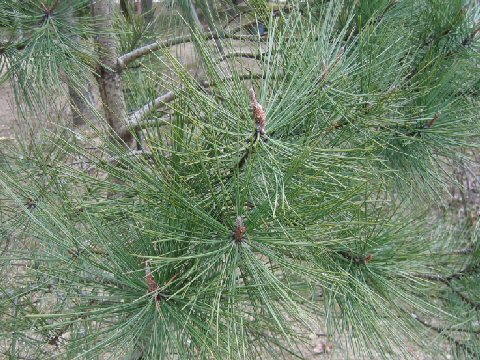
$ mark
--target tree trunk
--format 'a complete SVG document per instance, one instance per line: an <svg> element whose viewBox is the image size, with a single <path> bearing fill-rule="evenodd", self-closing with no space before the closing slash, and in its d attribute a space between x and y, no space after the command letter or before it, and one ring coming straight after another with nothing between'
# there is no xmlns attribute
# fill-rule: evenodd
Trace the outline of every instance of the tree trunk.
<svg viewBox="0 0 480 360"><path fill-rule="evenodd" d="M115 4L115 0L101 0L94 3L92 8L97 30L96 43L98 53L101 64L99 83L100 83L100 91L105 110L106 119L112 130L114 135L120 136L123 141L129 146L133 140L132 134L128 133L121 134L122 125L127 124L127 114L126 105L123 92L121 75L117 72L117 63L119 43L116 37L113 33L113 21Z"/></svg>

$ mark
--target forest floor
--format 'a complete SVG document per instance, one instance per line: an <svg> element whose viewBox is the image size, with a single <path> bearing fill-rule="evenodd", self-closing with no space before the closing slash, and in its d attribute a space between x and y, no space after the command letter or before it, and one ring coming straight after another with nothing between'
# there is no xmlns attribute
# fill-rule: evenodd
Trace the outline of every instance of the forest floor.
<svg viewBox="0 0 480 360"><path fill-rule="evenodd" d="M16 122L17 118L15 111L15 107L13 101L13 93L10 84L6 83L2 83L0 86L0 144L4 144L4 142L10 141L15 139L14 134L14 123Z"/></svg>

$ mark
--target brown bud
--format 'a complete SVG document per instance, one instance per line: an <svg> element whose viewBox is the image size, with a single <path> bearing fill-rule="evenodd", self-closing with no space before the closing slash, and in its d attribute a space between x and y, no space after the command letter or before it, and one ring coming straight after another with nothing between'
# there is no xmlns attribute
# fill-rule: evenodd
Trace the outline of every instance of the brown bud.
<svg viewBox="0 0 480 360"><path fill-rule="evenodd" d="M148 292L154 292L158 290L158 286L151 272L149 264L149 260L145 261L145 276L148 288Z"/></svg>
<svg viewBox="0 0 480 360"><path fill-rule="evenodd" d="M266 119L266 114L261 104L258 103L254 89L251 86L250 91L251 103L253 115L256 126L257 131L261 136L265 135Z"/></svg>
<svg viewBox="0 0 480 360"><path fill-rule="evenodd" d="M338 52L336 58L334 62L331 66L324 62L323 65L322 80L323 80L328 76L331 69L332 68L333 68L339 63L345 52L345 48L343 47L341 47Z"/></svg>
<svg viewBox="0 0 480 360"><path fill-rule="evenodd" d="M241 216L238 216L235 223L235 228L233 233L233 237L236 242L241 242L244 240L244 236L246 232L246 227L244 226L243 219Z"/></svg>
<svg viewBox="0 0 480 360"><path fill-rule="evenodd" d="M436 122L440 116L441 114L441 112L437 112L432 118L431 121L430 119L426 125L426 128L431 128Z"/></svg>
<svg viewBox="0 0 480 360"><path fill-rule="evenodd" d="M368 254L364 259L365 264L367 264L371 261L373 260L374 256L372 254Z"/></svg>

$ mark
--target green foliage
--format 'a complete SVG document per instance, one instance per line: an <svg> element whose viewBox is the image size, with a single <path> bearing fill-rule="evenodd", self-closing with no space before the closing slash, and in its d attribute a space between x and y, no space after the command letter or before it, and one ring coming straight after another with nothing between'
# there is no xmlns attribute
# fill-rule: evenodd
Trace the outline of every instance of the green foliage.
<svg viewBox="0 0 480 360"><path fill-rule="evenodd" d="M101 146L93 149L84 145L102 131L72 131L77 137L52 136L44 148L36 148L23 158L13 155L0 167L1 215L8 214L1 230L30 246L7 249L2 256L3 263L24 262L26 271L0 288L1 323L11 359L15 359L21 337L24 354L47 358L90 359L127 357L141 359L237 359L306 357L307 353L299 347L321 322L327 324L330 339L345 338L355 358L410 358L409 346L431 347L429 330L450 342L452 354L460 358L477 358L480 352L478 340L478 225L457 224L450 226L432 220L432 210L453 182L446 164L461 157L465 148L477 149L479 132L478 74L477 5L463 1L396 1L339 2L293 3L288 12L268 16L268 37L245 35L248 50L258 55L246 65L224 54L235 52L239 44L220 34L222 51L195 28L190 32L206 79L197 79L166 49L160 50L123 75L128 105L133 109L154 96L157 89L173 91L175 99L144 118L142 151L133 152L103 136ZM33 36L8 45L2 57L23 41L26 48L13 55L19 58L35 55L32 65L32 92L43 86L45 75L60 67L69 75L81 76L80 69L89 69L83 49L62 30L68 26L60 20L47 20L40 30L32 25ZM118 20L124 52L141 43L144 27ZM14 2L0 18L4 25L11 14L22 14L22 26L38 23L38 8ZM20 84L28 69L23 61L11 67L10 76ZM445 327L436 330L424 319L439 318ZM87 36L86 25L77 25L73 32ZM266 121L264 125L256 103L263 105ZM40 54L52 54L52 61L41 59ZM454 252L467 247L469 251L459 255ZM48 345L55 347L49 356ZM221 21L212 15L209 21Z"/></svg>
<svg viewBox="0 0 480 360"><path fill-rule="evenodd" d="M0 24L6 24L0 28L6 34L6 42L0 46L0 64L4 63L7 70L0 78L10 79L15 89L15 94L19 101L24 101L30 107L42 112L50 100L45 100L45 94L52 94L60 88L66 77L73 86L79 87L83 86L81 79L87 74L92 72L97 57L84 39L93 36L92 19L86 11L91 3L86 0L54 1L38 1L34 0L20 1L0 0Z"/></svg>

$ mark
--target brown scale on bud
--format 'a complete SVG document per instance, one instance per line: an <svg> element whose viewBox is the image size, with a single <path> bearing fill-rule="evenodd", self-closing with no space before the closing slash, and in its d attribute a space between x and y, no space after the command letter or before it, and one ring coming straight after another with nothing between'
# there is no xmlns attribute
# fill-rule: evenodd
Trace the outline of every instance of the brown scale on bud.
<svg viewBox="0 0 480 360"><path fill-rule="evenodd" d="M339 254L343 256L346 259L358 265L362 264L366 265L374 259L374 255L372 254L368 254L365 256L356 255L349 252L343 251L339 252Z"/></svg>
<svg viewBox="0 0 480 360"><path fill-rule="evenodd" d="M156 282L151 271L149 263L151 261L147 260L145 262L145 277L147 285L148 293L152 293L155 294L155 300L157 304L158 305L160 301L166 298L166 294L162 292L159 292L160 288ZM178 274L175 274L166 282L164 286L166 287L167 286L171 283L177 278Z"/></svg>
<svg viewBox="0 0 480 360"><path fill-rule="evenodd" d="M266 118L266 114L261 104L258 103L254 89L251 86L250 91L251 103L254 120L256 125L256 129L257 133L261 136L265 136Z"/></svg>
<svg viewBox="0 0 480 360"><path fill-rule="evenodd" d="M334 62L331 66L324 62L323 65L323 70L321 79L323 80L328 76L331 69L337 66L338 62L339 63L345 52L345 48L343 47L341 47L338 52Z"/></svg>
<svg viewBox="0 0 480 360"><path fill-rule="evenodd" d="M234 241L238 243L242 242L245 240L246 228L244 225L243 219L240 215L236 218L235 227L232 236Z"/></svg>
<svg viewBox="0 0 480 360"><path fill-rule="evenodd" d="M148 288L148 293L155 292L158 290L158 285L155 280L151 271L149 264L149 260L145 261L145 276Z"/></svg>
<svg viewBox="0 0 480 360"><path fill-rule="evenodd" d="M427 128L432 128L433 126L441 115L441 112L437 112L425 125L424 127Z"/></svg>
<svg viewBox="0 0 480 360"><path fill-rule="evenodd" d="M55 0L53 3L48 5L43 2L44 1L40 2L41 7L44 13L43 20L46 21L53 16L55 11L57 8L59 4L59 0Z"/></svg>
<svg viewBox="0 0 480 360"><path fill-rule="evenodd" d="M369 263L369 262L373 260L374 256L371 254L367 254L369 255L365 256L364 261L365 265Z"/></svg>

